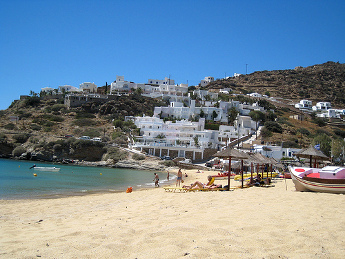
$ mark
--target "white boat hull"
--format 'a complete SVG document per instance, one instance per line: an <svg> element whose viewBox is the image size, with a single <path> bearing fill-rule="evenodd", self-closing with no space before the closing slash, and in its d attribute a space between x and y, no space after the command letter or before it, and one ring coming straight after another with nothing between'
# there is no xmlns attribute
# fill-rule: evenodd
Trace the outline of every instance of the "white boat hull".
<svg viewBox="0 0 345 259"><path fill-rule="evenodd" d="M55 172L59 172L60 170L60 168L52 167L34 167L34 170L37 171L44 171Z"/></svg>
<svg viewBox="0 0 345 259"><path fill-rule="evenodd" d="M296 190L301 192L308 191L318 192L335 193L345 193L345 179L331 179L315 178L303 176L303 177L299 176L296 174L294 174L293 170L290 170L292 178L292 180L295 185Z"/></svg>

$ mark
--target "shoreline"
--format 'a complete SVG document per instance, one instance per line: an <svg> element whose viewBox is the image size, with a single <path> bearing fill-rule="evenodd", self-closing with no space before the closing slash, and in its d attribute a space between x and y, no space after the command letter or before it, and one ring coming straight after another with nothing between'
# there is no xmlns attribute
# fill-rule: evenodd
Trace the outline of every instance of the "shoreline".
<svg viewBox="0 0 345 259"><path fill-rule="evenodd" d="M0 258L30 258L34 257L55 258L210 258L237 258L343 258L344 252L345 220L343 216L345 200L343 195L326 193L296 192L292 180L276 180L272 188L253 187L226 192L199 192L177 193L165 192L162 187L143 190L139 191L88 195L79 197L68 197L61 199L20 200L6 201L0 200L1 209L2 248ZM214 172L206 172L198 174L193 170L181 170L188 173L188 178L184 178L186 186L196 180L206 182L207 175ZM233 178L230 185L235 186Z"/></svg>

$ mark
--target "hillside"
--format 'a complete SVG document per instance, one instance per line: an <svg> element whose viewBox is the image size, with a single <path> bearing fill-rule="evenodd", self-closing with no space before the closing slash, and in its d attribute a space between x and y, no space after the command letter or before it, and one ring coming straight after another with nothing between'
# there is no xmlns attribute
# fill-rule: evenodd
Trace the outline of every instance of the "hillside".
<svg viewBox="0 0 345 259"><path fill-rule="evenodd" d="M207 86L207 89L212 89L231 88L233 91L245 93L257 92L263 94L267 93L271 96L279 97L297 102L302 99L307 99L313 101L313 104L320 101L327 101L332 103L332 107L340 108L345 106L345 64L330 62L326 63L307 67L297 67L294 69L285 70L263 71L254 72L254 73L237 77L233 77L226 79L214 81Z"/></svg>
<svg viewBox="0 0 345 259"><path fill-rule="evenodd" d="M133 126L132 124L123 122L125 116L133 116L152 115L155 106L159 106L166 105L166 103L150 98L143 97L139 95L134 94L127 96L119 96L105 104L99 105L92 103L68 110L63 103L63 99L43 99L34 96L15 102L6 110L0 111L0 157L10 157L14 154L24 159L28 159L50 161L61 161L67 159L91 161L96 161L112 159L116 162L127 157L126 155L119 151L116 147L127 146L128 138L128 133ZM103 142L80 140L78 138L85 135L92 138L97 137L101 138Z"/></svg>
<svg viewBox="0 0 345 259"><path fill-rule="evenodd" d="M50 161L76 160L83 161L107 161L111 160L110 165L114 165L118 162L127 160L131 156L121 151L119 147L127 147L128 141L134 136L138 135L138 131L131 122L124 122L125 116L133 116L152 115L155 106L164 106L168 104L160 100L144 97L137 93L119 96L103 104L89 103L77 108L67 109L63 103L64 99L51 99L44 97L31 96L15 102L6 110L0 111L0 157L10 157L15 156L27 159ZM299 67L293 70L263 71L224 80L218 80L208 85L208 89L232 88L235 93L257 92L287 99L297 102L304 97L314 101L330 101L333 107L344 108L345 104L345 65L332 62L327 63L304 68ZM271 102L266 100L260 100L262 106L275 111L267 113L260 124L265 126L259 139L265 143L280 145L287 147L302 148L308 146L316 141L325 143L323 151L330 155L331 143L336 143L338 147L337 156L341 154L344 144L345 133L343 121L329 121L308 115L301 121L290 118L290 115L303 114L293 107L282 102ZM237 98L242 102L255 102L256 100L242 95L225 97ZM102 142L79 140L80 136L88 136L92 138L101 138Z"/></svg>

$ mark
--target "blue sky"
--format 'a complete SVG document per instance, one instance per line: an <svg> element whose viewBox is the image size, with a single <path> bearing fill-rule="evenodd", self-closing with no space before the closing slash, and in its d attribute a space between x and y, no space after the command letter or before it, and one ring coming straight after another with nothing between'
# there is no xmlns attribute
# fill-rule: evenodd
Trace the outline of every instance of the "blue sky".
<svg viewBox="0 0 345 259"><path fill-rule="evenodd" d="M144 84L149 78L160 79L170 76L177 83L197 84L206 76L220 78L238 73L246 73L246 63L249 73L262 70L292 69L297 66L307 66L332 61L345 63L345 1L293 0L286 1L274 0L270 1L180 0L171 1L155 0L142 1L136 0L119 1L113 0L0 0L0 109L5 109L16 99L33 91L38 93L42 87L56 87L67 84L78 87L82 82L93 82L99 86L110 83L116 79L116 75L124 75L126 80Z"/></svg>

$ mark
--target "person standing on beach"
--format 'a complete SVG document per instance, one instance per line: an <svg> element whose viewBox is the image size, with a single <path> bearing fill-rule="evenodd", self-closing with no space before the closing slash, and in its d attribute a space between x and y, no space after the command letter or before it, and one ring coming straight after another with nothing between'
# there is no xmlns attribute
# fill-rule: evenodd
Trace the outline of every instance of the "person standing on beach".
<svg viewBox="0 0 345 259"><path fill-rule="evenodd" d="M167 179L169 182L169 171L167 171Z"/></svg>
<svg viewBox="0 0 345 259"><path fill-rule="evenodd" d="M157 173L154 173L155 177L154 176L155 187L159 187L159 177Z"/></svg>
<svg viewBox="0 0 345 259"><path fill-rule="evenodd" d="M177 174L177 179L176 184L176 188L178 183L179 186L179 188L182 180L182 172L180 168Z"/></svg>

